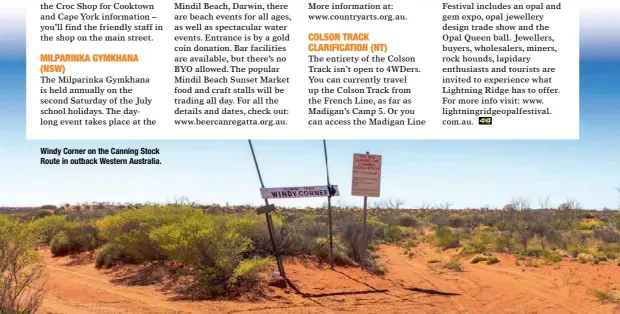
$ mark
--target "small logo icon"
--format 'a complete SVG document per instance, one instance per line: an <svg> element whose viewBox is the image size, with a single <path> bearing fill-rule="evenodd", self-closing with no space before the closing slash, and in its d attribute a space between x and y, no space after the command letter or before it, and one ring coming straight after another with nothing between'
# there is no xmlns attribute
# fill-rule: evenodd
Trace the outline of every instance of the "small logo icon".
<svg viewBox="0 0 620 314"><path fill-rule="evenodd" d="M479 117L479 125L492 125L492 117Z"/></svg>

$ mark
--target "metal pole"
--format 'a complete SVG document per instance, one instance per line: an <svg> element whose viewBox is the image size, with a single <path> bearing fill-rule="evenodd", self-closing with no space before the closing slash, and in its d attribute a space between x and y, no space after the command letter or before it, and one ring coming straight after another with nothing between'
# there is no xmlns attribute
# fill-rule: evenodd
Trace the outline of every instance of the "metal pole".
<svg viewBox="0 0 620 314"><path fill-rule="evenodd" d="M332 217L331 196L332 198L331 191L331 187L329 175L328 160L327 150L326 145L326 140L323 140L324 151L326 167L327 179L327 184L329 193L328 196L328 214L329 234L330 256L330 266L332 270L334 269L333 252L333 244L332 221Z"/></svg>
<svg viewBox="0 0 620 314"><path fill-rule="evenodd" d="M272 217L270 212L265 213L271 242L277 262L279 272L282 277L286 280L286 276L282 260L280 254L279 249L275 240L275 234L274 236L275 231L273 225ZM265 187L263 181L259 168L253 147L251 140L248 140L251 151L257 172L262 189ZM265 205L268 206L269 204L268 199L265 199Z"/></svg>
<svg viewBox="0 0 620 314"><path fill-rule="evenodd" d="M366 267L365 266L365 262L368 245L367 236L367 198L368 197L364 196L363 211L363 220L362 241L362 245L360 255L361 253L361 259L360 263L362 268ZM370 152L366 152L367 155Z"/></svg>
<svg viewBox="0 0 620 314"><path fill-rule="evenodd" d="M361 258L361 267L364 268L365 266L365 259L368 245L367 244L367 198L365 195L364 199L363 210L363 224L362 237Z"/></svg>

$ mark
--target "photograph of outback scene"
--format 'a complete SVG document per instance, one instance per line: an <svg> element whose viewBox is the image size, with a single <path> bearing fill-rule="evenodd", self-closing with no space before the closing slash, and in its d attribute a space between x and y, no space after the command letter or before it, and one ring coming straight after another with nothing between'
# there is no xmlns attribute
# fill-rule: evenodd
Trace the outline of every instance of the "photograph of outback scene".
<svg viewBox="0 0 620 314"><path fill-rule="evenodd" d="M313 178L322 178L326 185L264 187L263 178L279 178L282 183L298 181L297 177L281 180L294 172L294 162L289 168L279 161L265 161L261 170L250 141L251 155L239 144L235 154L241 161L235 180L240 180L236 191L213 188L224 193L241 193L258 201L253 205L218 204L195 201L189 197L174 197L165 203L89 202L1 208L0 223L1 313L347 313L620 313L620 211L609 208L588 209L575 200L555 200L548 196L532 198L514 197L499 207L460 208L448 201L410 205L404 199L389 197L389 188L403 183L394 159L378 154L340 154L328 163L325 146L325 164L318 144L294 145L289 154L301 156L314 150ZM609 194L620 202L620 189L610 189ZM423 182L410 183L422 191L416 198L424 197ZM316 206L284 206L290 203L320 203Z"/></svg>
<svg viewBox="0 0 620 314"><path fill-rule="evenodd" d="M170 1L128 0L0 0L0 314L620 314L620 0L348 0L328 1L264 0Z"/></svg>

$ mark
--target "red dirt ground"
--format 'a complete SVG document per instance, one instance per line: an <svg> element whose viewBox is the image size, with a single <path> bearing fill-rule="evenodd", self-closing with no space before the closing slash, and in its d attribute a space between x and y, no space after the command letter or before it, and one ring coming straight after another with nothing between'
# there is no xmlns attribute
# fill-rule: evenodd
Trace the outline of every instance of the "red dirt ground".
<svg viewBox="0 0 620 314"><path fill-rule="evenodd" d="M303 295L289 289L270 287L265 296L253 301L174 301L176 295L163 292L162 284L143 286L129 286L117 283L119 272L97 270L92 263L74 264L70 258L52 258L48 251L41 251L45 258L50 276L47 294L39 313L77 314L96 313L285 313L329 313L344 312L367 313L531 313L607 313L620 314L620 304L602 304L590 293L591 289L608 289L620 296L620 267L614 264L592 265L566 261L556 265L543 265L536 267L517 266L515 256L497 254L501 262L494 265L484 263L470 264L469 259L463 260L464 272L455 272L441 268L439 264L428 264L430 258L449 259L454 252L448 251L439 253L435 249L423 246L412 249L413 257L405 255L402 248L384 245L379 252L380 260L389 270L385 276L371 275L356 268L338 268L334 271L314 263L297 260L286 260L285 265L288 277Z"/></svg>

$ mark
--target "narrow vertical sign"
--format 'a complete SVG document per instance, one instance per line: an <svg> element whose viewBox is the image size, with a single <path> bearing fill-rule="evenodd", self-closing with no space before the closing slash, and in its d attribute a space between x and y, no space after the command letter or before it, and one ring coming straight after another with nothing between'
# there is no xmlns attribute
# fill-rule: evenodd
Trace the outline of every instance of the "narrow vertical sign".
<svg viewBox="0 0 620 314"><path fill-rule="evenodd" d="M366 256L368 245L367 216L367 197L380 197L381 169L381 165L382 159L381 155L372 155L367 152L365 154L354 154L353 164L352 187L352 196L364 196L363 215L363 220L362 237L360 245L360 264L364 269L366 265Z"/></svg>
<svg viewBox="0 0 620 314"><path fill-rule="evenodd" d="M382 155L365 154L354 154L353 164L352 187L352 195L355 196L376 197L380 197L381 175L381 171Z"/></svg>

